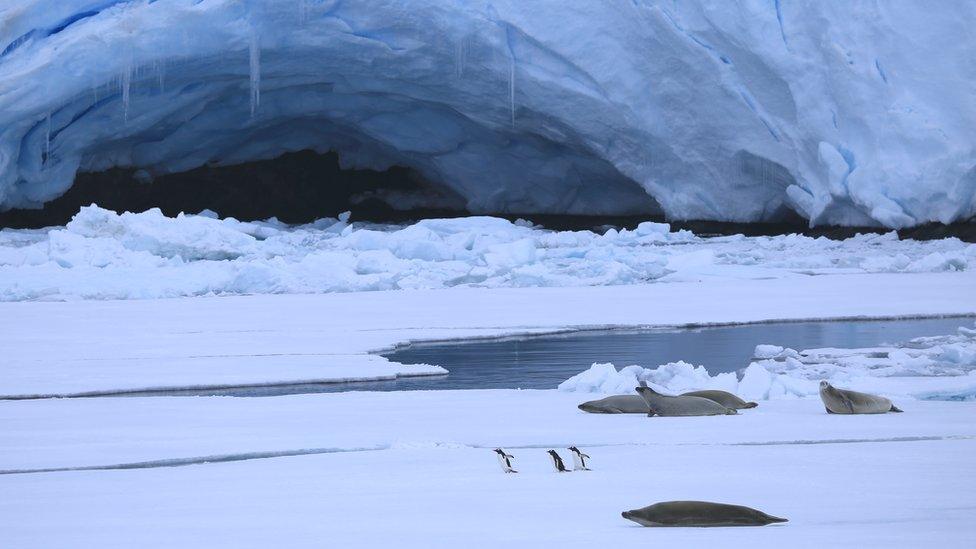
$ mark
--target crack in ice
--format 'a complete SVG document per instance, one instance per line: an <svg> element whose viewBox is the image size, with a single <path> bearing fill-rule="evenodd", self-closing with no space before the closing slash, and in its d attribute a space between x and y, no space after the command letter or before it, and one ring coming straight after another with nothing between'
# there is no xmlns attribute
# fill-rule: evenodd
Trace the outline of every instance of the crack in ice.
<svg viewBox="0 0 976 549"><path fill-rule="evenodd" d="M255 460L308 455L371 452L412 448L401 443L396 446L388 444L365 447L343 448L316 448L274 451L262 451L180 458L172 458L102 465L74 466L25 469L12 469L0 470L0 475L32 474L39 473L142 469L174 467L205 464ZM904 442L975 440L975 435L948 435L946 436L918 436L874 438L807 440L755 442L709 443L626 443L582 444L578 442L564 442L545 444L517 445L500 445L505 448L514 450L527 449L564 448L572 445L590 448L661 446L769 446ZM426 443L420 448L427 449L493 449L499 445L468 445L452 443Z"/></svg>

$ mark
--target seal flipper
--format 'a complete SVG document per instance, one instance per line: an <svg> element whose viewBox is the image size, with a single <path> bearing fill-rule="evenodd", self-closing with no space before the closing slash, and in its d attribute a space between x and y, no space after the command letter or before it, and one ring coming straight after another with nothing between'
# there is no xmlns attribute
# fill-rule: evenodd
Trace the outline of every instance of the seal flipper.
<svg viewBox="0 0 976 549"><path fill-rule="evenodd" d="M754 402L746 402L746 404L742 407L746 409L758 407L758 403Z"/></svg>
<svg viewBox="0 0 976 549"><path fill-rule="evenodd" d="M639 386L635 389L644 401L648 408L648 412L647 417L652 417L659 412L653 407L651 402L648 397L645 393L656 394L653 390L649 388L645 382L641 381Z"/></svg>
<svg viewBox="0 0 976 549"><path fill-rule="evenodd" d="M827 407L825 405L825 409L828 414L834 414L836 413L832 411Z"/></svg>
<svg viewBox="0 0 976 549"><path fill-rule="evenodd" d="M894 412L901 413L904 411L894 406L896 405L892 404L890 409L889 412Z"/></svg>
<svg viewBox="0 0 976 549"><path fill-rule="evenodd" d="M855 413L853 403L849 398L845 396L843 399L843 402L849 411L848 413L853 414Z"/></svg>

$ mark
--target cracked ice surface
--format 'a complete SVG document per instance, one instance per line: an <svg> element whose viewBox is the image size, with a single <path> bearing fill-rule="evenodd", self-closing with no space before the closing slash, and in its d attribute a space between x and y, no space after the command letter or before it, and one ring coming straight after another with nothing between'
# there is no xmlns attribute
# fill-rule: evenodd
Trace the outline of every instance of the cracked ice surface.
<svg viewBox="0 0 976 549"><path fill-rule="evenodd" d="M590 286L743 278L750 279L801 277L831 274L968 271L976 267L976 246L953 239L923 242L897 239L897 235L861 235L841 241L795 235L768 237L730 236L703 239L687 231L672 232L667 224L645 222L633 230L611 230L603 235L588 231L548 231L526 223L488 217L424 220L411 225L350 224L343 219L324 219L308 225L288 226L275 221L251 222L214 218L208 213L167 218L157 210L119 214L93 206L82 209L67 226L36 230L0 230L0 300L118 299L266 293L317 293L399 289L432 289L463 286L490 287Z"/></svg>
<svg viewBox="0 0 976 549"><path fill-rule="evenodd" d="M128 165L157 174L272 157L295 149L337 150L345 166L381 169L404 164L458 193L472 212L625 213L664 212L672 217L746 221L777 219L793 210L814 224L872 224L897 227L970 218L976 210L974 64L976 3L862 2L806 3L699 1L573 2L499 0L490 4L433 0L347 2L279 0L265 2L166 0L155 1L75 0L53 3L30 0L0 7L0 207L36 206L65 192L76 172Z"/></svg>

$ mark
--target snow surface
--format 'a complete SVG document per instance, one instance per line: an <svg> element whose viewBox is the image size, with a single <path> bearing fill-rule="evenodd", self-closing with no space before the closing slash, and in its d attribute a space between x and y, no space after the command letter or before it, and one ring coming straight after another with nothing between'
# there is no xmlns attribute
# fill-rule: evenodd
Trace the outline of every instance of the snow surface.
<svg viewBox="0 0 976 549"><path fill-rule="evenodd" d="M574 407L583 396L549 391L496 390L299 395L269 398L111 398L1 402L0 468L68 467L196 457L193 466L0 475L0 522L5 542L17 547L74 546L262 546L535 547L546 543L569 547L663 545L757 547L965 546L975 533L970 516L975 504L976 403L907 401L904 414L841 417L825 414L819 400L772 401L734 417L658 418L585 414ZM791 519L778 527L656 530L636 527L619 516L622 510L670 499L703 499L748 505ZM561 474L553 472L544 450L576 445L592 456L593 472ZM491 450L499 444L515 456L519 475L502 474ZM231 463L214 463L222 459L247 459Z"/></svg>
<svg viewBox="0 0 976 549"><path fill-rule="evenodd" d="M748 221L778 219L793 211L815 224L874 224L892 227L966 219L976 213L974 64L976 4L968 2L806 2L699 0L695 1L573 2L505 0L481 3L436 0L335 2L314 0L238 1L25 0L0 6L0 207L34 206L69 189L75 173L130 165L150 176L212 164L231 164L303 149L338 151L344 166L382 169L395 164L409 166L461 196L472 212L635 213L664 212L671 217Z"/></svg>
<svg viewBox="0 0 976 549"><path fill-rule="evenodd" d="M349 223L344 219L323 219L309 225L289 226L274 221L252 222L213 218L210 214L166 217L158 210L120 214L92 206L81 209L66 226L37 230L0 230L0 301L81 299L117 299L265 293L307 293L399 289L429 289L461 286L510 287L607 285L737 278L805 278L811 275L858 273L972 271L976 266L976 246L953 238L926 242L898 239L896 233L861 235L841 241L793 235L766 237L735 236L700 238L687 231L672 232L668 224L645 222L633 230L611 230L602 235L588 231L552 231L490 217L424 220L407 226Z"/></svg>
<svg viewBox="0 0 976 549"><path fill-rule="evenodd" d="M182 546L399 547L678 546L764 547L965 546L976 534L971 516L976 506L976 403L922 400L899 394L896 402L906 413L869 416L828 416L817 397L775 398L735 416L655 418L585 414L575 407L592 395L557 391L467 391L359 392L253 398L217 397L113 397L0 401L0 528L3 544L18 547L163 547ZM701 260L719 256L692 235L671 235L651 226L648 235L617 233L614 247L583 246L588 251L665 254L667 273L653 283L574 287L458 287L449 289L120 300L22 301L0 303L0 394L10 396L247 383L274 383L419 373L434 367L405 367L369 353L410 341L496 336L601 327L669 326L799 319L976 314L976 280L971 269L930 272L866 272L859 266L867 257L967 253L956 242L912 243L877 236L836 243L803 239L716 239L729 257L763 257L758 265ZM244 235L268 228L287 234L300 230L187 217L185 222L138 216L123 217L93 209L86 214L104 221L48 231L2 233L36 246L52 232L78 230L79 241L108 239L121 255L146 254L166 260L196 253L193 264L228 266ZM623 510L671 499L703 499L748 505L791 519L787 524L762 528L656 530L637 527L618 515ZM970 330L894 348L938 365L965 361ZM544 450L577 445L592 456L593 472L561 474L552 472ZM142 288L162 276L163 268L125 273L106 266L105 289L139 276ZM859 362L869 355L833 349L796 352L800 360ZM491 450L500 445L516 456L517 475L502 474ZM570 235L595 241L604 237L506 227L502 234L525 230L518 240ZM821 272L791 265L818 254L840 263ZM417 241L395 236L410 227L367 235L385 244ZM769 344L757 349L757 362L794 354ZM100 271L64 269L71 285ZM467 251L476 255L507 241L490 240ZM424 261L420 272L437 272L438 261ZM341 228L336 244L361 231ZM263 233L252 245L259 247L279 233ZM175 268L171 276L191 279L186 268ZM655 235L663 241L647 245L635 241ZM194 224L192 234L171 224ZM85 246L67 246L85 258Z"/></svg>

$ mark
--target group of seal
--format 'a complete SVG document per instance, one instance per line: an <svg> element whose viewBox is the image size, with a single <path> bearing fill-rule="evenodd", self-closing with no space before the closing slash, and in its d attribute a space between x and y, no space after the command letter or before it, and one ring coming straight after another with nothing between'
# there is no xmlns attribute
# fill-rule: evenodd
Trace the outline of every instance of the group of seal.
<svg viewBox="0 0 976 549"><path fill-rule="evenodd" d="M619 414L624 413L639 413L651 416L682 416L727 415L736 414L738 409L746 409L758 406L756 402L747 402L735 395L722 390L706 390L687 392L677 396L671 396L658 393L642 382L636 389L638 395L616 395L578 405L579 409L589 413Z"/></svg>
<svg viewBox="0 0 976 549"><path fill-rule="evenodd" d="M774 523L788 522L788 519L773 516L745 506L699 501L668 501L621 513L622 517L646 527L711 527L734 526L762 526Z"/></svg>
<svg viewBox="0 0 976 549"><path fill-rule="evenodd" d="M586 460L590 459L590 456L584 453L575 446L571 446L567 449L572 453L574 465L573 471L589 471ZM504 473L518 473L513 467L512 462L515 458L499 447L494 450ZM554 450L550 449L547 452L556 471L560 473L569 471L566 467L560 455Z"/></svg>
<svg viewBox="0 0 976 549"><path fill-rule="evenodd" d="M635 389L639 395L615 395L592 401L588 401L578 405L579 409L587 413L621 414L638 413L661 417L684 416L735 415L737 410L758 407L756 402L747 402L735 395L722 390L704 390L687 392L676 396L660 394L649 387L642 381L640 386ZM826 381L821 381L819 393L828 414L877 414L891 412L903 412L887 398L860 392L836 388Z"/></svg>

